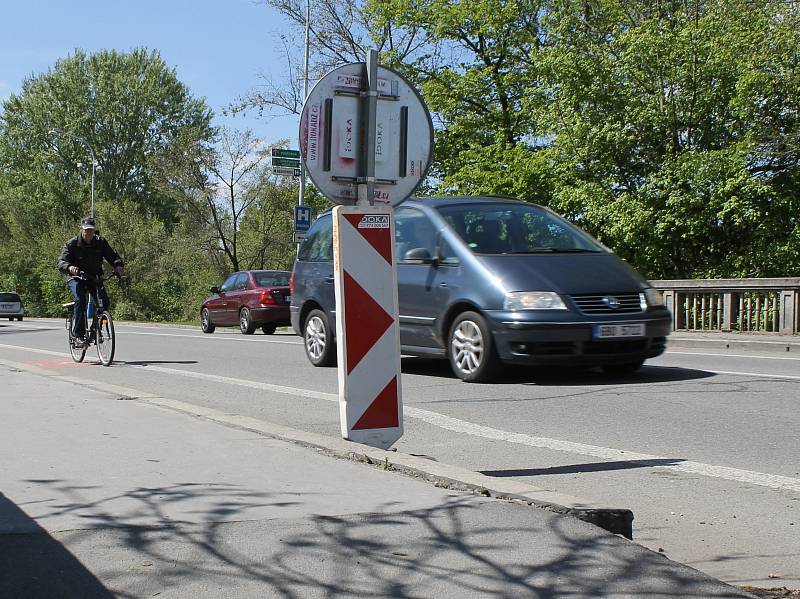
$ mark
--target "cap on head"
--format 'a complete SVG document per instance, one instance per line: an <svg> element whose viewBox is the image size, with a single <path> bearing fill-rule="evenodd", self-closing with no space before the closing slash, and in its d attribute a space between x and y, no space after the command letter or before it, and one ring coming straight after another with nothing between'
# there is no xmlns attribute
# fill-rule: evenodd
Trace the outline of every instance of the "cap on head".
<svg viewBox="0 0 800 599"><path fill-rule="evenodd" d="M81 222L81 229L92 229L92 230L96 229L96 226L95 219L91 217L85 217Z"/></svg>

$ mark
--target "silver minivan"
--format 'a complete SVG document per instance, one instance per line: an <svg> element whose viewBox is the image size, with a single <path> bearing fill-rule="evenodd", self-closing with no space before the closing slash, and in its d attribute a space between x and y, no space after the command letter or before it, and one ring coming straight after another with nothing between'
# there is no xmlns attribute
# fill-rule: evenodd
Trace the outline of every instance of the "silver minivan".
<svg viewBox="0 0 800 599"><path fill-rule="evenodd" d="M468 382L490 381L503 364L599 366L609 373L622 374L637 370L645 360L664 353L672 319L660 296L641 275L593 237L545 207L506 198L481 196L416 199L407 200L395 209L395 254L397 262L400 331L402 354L449 359L454 374ZM291 281L291 319L294 330L303 337L307 358L317 367L335 362L335 316L331 212L325 212L313 224L299 250Z"/></svg>

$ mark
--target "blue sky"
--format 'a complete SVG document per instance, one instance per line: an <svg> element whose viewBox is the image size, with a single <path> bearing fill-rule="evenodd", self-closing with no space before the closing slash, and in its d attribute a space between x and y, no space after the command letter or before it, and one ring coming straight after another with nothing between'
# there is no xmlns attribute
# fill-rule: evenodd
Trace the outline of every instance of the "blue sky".
<svg viewBox="0 0 800 599"><path fill-rule="evenodd" d="M25 77L46 72L58 59L70 55L76 47L91 52L103 49L129 50L141 46L158 50L167 64L176 69L179 79L187 85L195 97L203 97L216 114L215 124L223 124L240 129L249 128L269 143L288 137L291 147L297 147L297 117L259 118L255 113L226 118L221 115L222 108L259 85L259 73L282 73L283 54L276 38L286 27L286 21L269 7L252 0L13 0L3 3L3 24L0 37L0 102L20 90Z"/></svg>

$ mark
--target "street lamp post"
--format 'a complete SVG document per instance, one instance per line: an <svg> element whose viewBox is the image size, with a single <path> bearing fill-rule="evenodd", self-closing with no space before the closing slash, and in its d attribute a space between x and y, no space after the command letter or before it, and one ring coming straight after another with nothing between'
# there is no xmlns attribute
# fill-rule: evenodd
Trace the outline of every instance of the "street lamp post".
<svg viewBox="0 0 800 599"><path fill-rule="evenodd" d="M70 132L53 129L49 133L54 135L70 137L81 143L89 150L92 160L91 183L91 210L90 215L93 219L95 216L95 179L97 163L95 154L90 144L82 137L76 134Z"/></svg>

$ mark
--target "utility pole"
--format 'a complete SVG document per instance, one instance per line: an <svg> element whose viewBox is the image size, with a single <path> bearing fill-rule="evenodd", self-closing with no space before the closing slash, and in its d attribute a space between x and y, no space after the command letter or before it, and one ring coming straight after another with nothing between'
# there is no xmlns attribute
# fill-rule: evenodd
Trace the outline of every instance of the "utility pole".
<svg viewBox="0 0 800 599"><path fill-rule="evenodd" d="M310 16L311 12L310 5L310 0L306 0L306 14L304 51L304 64L303 93L304 103L308 96L309 68L310 21ZM304 206L306 179L306 170L304 162L300 160L300 181L298 201L298 206ZM298 243L296 249L299 252L300 243Z"/></svg>

